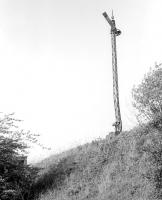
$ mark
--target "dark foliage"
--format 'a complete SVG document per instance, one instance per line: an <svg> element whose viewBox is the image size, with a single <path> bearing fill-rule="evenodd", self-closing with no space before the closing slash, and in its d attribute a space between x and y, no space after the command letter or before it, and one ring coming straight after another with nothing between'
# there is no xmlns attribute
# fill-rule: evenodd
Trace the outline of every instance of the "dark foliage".
<svg viewBox="0 0 162 200"><path fill-rule="evenodd" d="M33 135L29 132L26 133L21 130L20 132L17 126L16 127L16 122L20 120L16 120L11 116L13 115L4 115L0 120L0 199L3 200L28 200L30 195L30 189L36 177L38 172L38 168L27 165L26 161L27 157L25 154L25 149L26 151L27 146L24 142L24 139L35 142L36 140L35 136Z"/></svg>
<svg viewBox="0 0 162 200"><path fill-rule="evenodd" d="M73 159L73 156L69 156L65 158L63 158L61 159L58 164L54 164L50 166L48 172L44 174L37 178L37 180L33 186L32 188L33 196L36 198L41 193L39 192L43 193L47 191L49 189L56 188L54 189L59 189L63 184L65 180L76 168L76 164Z"/></svg>

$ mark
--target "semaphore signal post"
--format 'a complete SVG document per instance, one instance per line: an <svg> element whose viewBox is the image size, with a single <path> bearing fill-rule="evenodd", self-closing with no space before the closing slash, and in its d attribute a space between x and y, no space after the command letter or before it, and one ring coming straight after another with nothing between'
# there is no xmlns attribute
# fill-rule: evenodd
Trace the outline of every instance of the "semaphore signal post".
<svg viewBox="0 0 162 200"><path fill-rule="evenodd" d="M114 101L115 117L116 122L112 125L115 127L115 132L118 136L122 130L122 123L120 110L119 97L118 79L117 61L117 57L116 40L116 36L118 36L122 33L121 32L120 30L116 28L115 20L112 12L112 15L111 20L109 17L105 11L103 14L103 15L109 24L111 28L111 35L112 53L112 62L113 80L113 97Z"/></svg>

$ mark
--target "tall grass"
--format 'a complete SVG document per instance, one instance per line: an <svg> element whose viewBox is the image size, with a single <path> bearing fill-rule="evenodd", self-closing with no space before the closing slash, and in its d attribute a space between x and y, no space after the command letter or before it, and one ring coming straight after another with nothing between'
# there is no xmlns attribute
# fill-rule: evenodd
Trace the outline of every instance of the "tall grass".
<svg viewBox="0 0 162 200"><path fill-rule="evenodd" d="M162 132L147 126L142 128L136 128L128 132L124 132L117 136L108 137L103 140L96 140L89 144L74 149L66 155L61 157L60 161L52 164L45 173L40 176L35 185L34 191L40 196L36 199L43 200L85 200L83 199L92 200L149 200L160 200L162 197Z"/></svg>

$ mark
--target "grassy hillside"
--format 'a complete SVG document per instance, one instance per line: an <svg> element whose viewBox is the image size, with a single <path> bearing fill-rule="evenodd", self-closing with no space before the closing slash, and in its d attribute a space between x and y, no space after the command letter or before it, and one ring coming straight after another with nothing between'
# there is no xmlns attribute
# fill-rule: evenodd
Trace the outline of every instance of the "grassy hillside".
<svg viewBox="0 0 162 200"><path fill-rule="evenodd" d="M152 128L149 126L135 128L128 132L123 132L119 135L115 136L111 133L108 137L102 140L93 141L93 142L77 148L52 158L46 160L42 162L42 166L46 166L46 169L40 175L33 189L39 196L37 199L42 200L89 200L155 200L162 198L162 131ZM48 162L50 159L50 165Z"/></svg>

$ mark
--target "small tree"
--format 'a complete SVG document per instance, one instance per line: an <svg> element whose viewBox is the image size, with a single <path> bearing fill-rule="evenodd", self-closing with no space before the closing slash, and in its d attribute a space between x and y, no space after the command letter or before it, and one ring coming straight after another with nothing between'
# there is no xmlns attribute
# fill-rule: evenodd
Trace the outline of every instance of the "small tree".
<svg viewBox="0 0 162 200"><path fill-rule="evenodd" d="M136 87L133 88L132 92L133 100L134 98L133 105L138 111L140 118L141 119L148 122L148 121L152 123L156 126L159 127L162 123L162 72L161 63L160 65L156 65L154 69L152 69L146 74L145 75L143 80L141 84Z"/></svg>
<svg viewBox="0 0 162 200"><path fill-rule="evenodd" d="M26 151L27 147L28 147L24 141L37 142L37 138L36 140L37 135L32 134L29 132L24 132L23 130L19 130L19 127L16 125L19 120L14 119L12 114L10 115L4 115L4 116L0 118L0 199L5 200L28 200L29 195L31 186L35 179L37 175L38 169L34 167L28 165L24 162L26 158Z"/></svg>

